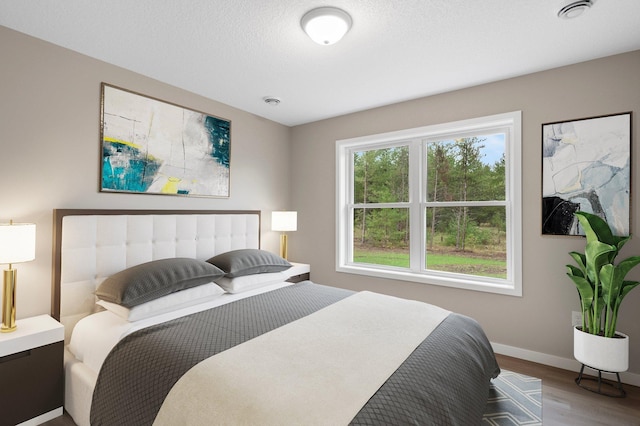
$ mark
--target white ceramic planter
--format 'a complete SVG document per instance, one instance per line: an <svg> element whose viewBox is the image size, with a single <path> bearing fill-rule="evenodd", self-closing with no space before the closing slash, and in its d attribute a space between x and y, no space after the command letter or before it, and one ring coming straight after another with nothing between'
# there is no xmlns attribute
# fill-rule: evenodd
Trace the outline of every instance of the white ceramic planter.
<svg viewBox="0 0 640 426"><path fill-rule="evenodd" d="M583 332L578 327L574 327L574 358L585 365L595 369L611 372L622 372L628 370L629 352L629 337L621 333L615 333L622 338L608 338L601 336Z"/></svg>

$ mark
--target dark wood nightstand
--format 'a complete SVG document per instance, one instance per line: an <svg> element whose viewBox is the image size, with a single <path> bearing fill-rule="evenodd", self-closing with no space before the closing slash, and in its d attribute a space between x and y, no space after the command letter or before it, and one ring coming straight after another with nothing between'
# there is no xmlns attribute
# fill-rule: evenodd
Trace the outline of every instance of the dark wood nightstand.
<svg viewBox="0 0 640 426"><path fill-rule="evenodd" d="M300 263L290 262L293 266L289 269L284 272L291 275L287 281L287 282L291 282L295 283L311 279L310 278L310 264L304 264Z"/></svg>
<svg viewBox="0 0 640 426"><path fill-rule="evenodd" d="M0 333L0 404L2 408L0 418L0 426L11 425L26 422L25 425L36 425L63 415L64 376L63 369L64 327L48 315L41 315L16 321L18 330L10 333Z"/></svg>

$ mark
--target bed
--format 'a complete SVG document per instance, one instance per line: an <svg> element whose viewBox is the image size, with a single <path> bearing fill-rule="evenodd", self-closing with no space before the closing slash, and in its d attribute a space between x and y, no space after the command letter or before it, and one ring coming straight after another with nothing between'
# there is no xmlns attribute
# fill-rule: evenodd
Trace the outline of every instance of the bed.
<svg viewBox="0 0 640 426"><path fill-rule="evenodd" d="M467 425L480 423L488 395L490 380L499 374L499 368L484 332L475 320L428 304L365 292L354 292L308 281L293 283L286 280L297 274L296 266L260 248L260 211L238 211L64 210L54 210L54 239L52 315L65 325L65 409L78 425L165 424L419 424Z"/></svg>

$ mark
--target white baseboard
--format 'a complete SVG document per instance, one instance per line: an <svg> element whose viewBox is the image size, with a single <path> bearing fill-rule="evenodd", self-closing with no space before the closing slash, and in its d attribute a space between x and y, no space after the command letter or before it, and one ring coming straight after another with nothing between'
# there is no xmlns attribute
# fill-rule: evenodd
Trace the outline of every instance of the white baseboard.
<svg viewBox="0 0 640 426"><path fill-rule="evenodd" d="M52 420L63 415L63 407L60 407L48 412L34 418L21 423L16 426L34 426L39 425L50 420Z"/></svg>
<svg viewBox="0 0 640 426"><path fill-rule="evenodd" d="M519 348L502 344L491 342L491 344L495 353L513 357L549 366L560 368L578 373L581 367L580 363L574 359L569 359L547 354ZM621 372L620 377L622 382L631 385L640 387L640 374L625 372ZM593 374L593 370L586 369L585 374Z"/></svg>

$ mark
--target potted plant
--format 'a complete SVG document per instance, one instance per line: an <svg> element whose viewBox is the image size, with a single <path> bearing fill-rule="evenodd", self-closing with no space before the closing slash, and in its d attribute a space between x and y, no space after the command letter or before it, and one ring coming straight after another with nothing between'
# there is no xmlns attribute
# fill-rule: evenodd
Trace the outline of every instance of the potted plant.
<svg viewBox="0 0 640 426"><path fill-rule="evenodd" d="M620 372L628 370L628 359L629 347L628 336L616 331L617 318L622 300L634 288L640 284L638 281L625 281L628 272L640 263L640 256L633 256L614 264L614 262L621 249L631 237L615 236L607 223L597 215L584 212L576 212L575 214L586 235L585 253L573 252L569 253L578 266L567 265L567 274L573 281L579 293L582 313L582 327L574 327L574 356L581 363L592 368L609 372Z"/></svg>

